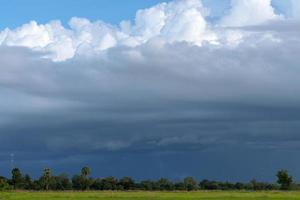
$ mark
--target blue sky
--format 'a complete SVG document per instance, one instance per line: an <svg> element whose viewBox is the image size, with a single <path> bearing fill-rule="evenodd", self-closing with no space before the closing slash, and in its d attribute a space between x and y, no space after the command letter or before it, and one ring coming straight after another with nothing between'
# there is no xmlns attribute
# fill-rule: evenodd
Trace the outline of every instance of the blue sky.
<svg viewBox="0 0 300 200"><path fill-rule="evenodd" d="M3 0L1 3L0 16L1 20L0 29L3 29L7 27L11 28L15 28L34 19L39 23L45 23L54 20L61 20L65 26L71 17L83 17L93 21L99 19L112 24L117 24L123 20L133 20L138 9L148 8L162 2L170 2L170 0L130 0L126 1L120 0L56 0L49 1L31 0L22 1L24 0ZM218 0L220 1L203 0L203 4L210 9L212 19L222 16L229 8L230 4L230 0ZM272 4L276 10L276 12L287 13L289 12L290 6L289 0L281 1L283 0L273 0Z"/></svg>
<svg viewBox="0 0 300 200"><path fill-rule="evenodd" d="M65 23L73 16L84 17L93 20L101 19L109 23L115 24L125 19L133 19L137 10L140 9L149 7L163 1L161 0L131 0L127 1L119 0L53 0L49 1L31 0L2 0L0 14L1 21L0 28L10 27L13 28L21 25L31 20L35 20L40 23L45 23L51 20L58 19Z"/></svg>

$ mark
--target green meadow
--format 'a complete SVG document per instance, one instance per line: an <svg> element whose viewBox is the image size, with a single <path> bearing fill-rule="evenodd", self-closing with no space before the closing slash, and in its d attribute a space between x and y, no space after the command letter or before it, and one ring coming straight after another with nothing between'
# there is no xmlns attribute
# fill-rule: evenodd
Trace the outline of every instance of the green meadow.
<svg viewBox="0 0 300 200"><path fill-rule="evenodd" d="M227 192L217 191L211 192L202 191L198 192L0 192L0 200L72 200L137 200L196 200L200 199L207 200L276 200L280 199L285 200L300 200L300 192L281 192L277 191L267 192Z"/></svg>

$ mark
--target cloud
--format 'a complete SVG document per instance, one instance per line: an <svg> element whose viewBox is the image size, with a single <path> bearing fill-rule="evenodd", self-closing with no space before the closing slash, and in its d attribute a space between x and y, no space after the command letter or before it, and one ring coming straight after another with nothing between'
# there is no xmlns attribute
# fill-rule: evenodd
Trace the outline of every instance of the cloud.
<svg viewBox="0 0 300 200"><path fill-rule="evenodd" d="M297 33L291 34L274 29L271 37L267 37L264 31L253 32L235 47L208 45L192 46L187 43L162 43L158 40L152 40L136 47L116 47L107 50L105 56L96 56L88 58L79 57L65 62L55 62L41 58L37 52L17 47L1 47L0 66L1 73L0 84L2 90L0 111L6 114L2 116L0 129L1 135L1 147L3 151L17 149L39 149L43 151L71 151L76 152L130 149L184 148L203 149L215 144L222 145L240 143L255 145L256 141L265 142L260 139L265 137L275 143L282 141L275 138L283 138L280 130L294 138L292 130L297 130L297 123L299 119L300 97L298 93L298 56L300 39ZM8 142L15 137L20 138L12 145ZM284 124L294 124L283 130Z"/></svg>
<svg viewBox="0 0 300 200"><path fill-rule="evenodd" d="M10 46L19 46L28 47L37 51L50 52L49 57L55 61L63 61L72 58L76 55L90 55L97 54L112 47L121 46L136 46L144 43L156 37L160 37L170 43L183 41L192 43L197 45L201 45L203 41L212 41L216 39L216 36L208 30L208 26L204 17L206 12L200 0L189 0L187 1L178 0L168 3L161 3L151 8L137 11L135 22L133 26L130 21L122 21L120 27L117 27L100 21L92 22L83 18L72 18L69 23L70 29L63 27L59 21L54 21L44 25L39 25L34 21L24 25L14 30L7 29L1 32L0 37L0 44Z"/></svg>
<svg viewBox="0 0 300 200"><path fill-rule="evenodd" d="M294 18L299 20L300 18L300 2L296 0L291 0L292 2L292 8L293 16Z"/></svg>
<svg viewBox="0 0 300 200"><path fill-rule="evenodd" d="M15 30L6 29L0 33L0 42L2 45L13 46L21 46L30 48L37 51L50 52L52 53L49 56L54 60L62 60L73 57L74 53L73 44L70 31L66 30L59 21L54 21L48 24L42 25L38 25L35 21L31 21L31 22L20 27Z"/></svg>
<svg viewBox="0 0 300 200"><path fill-rule="evenodd" d="M209 12L198 0L190 0L158 4L151 8L138 11L135 22L123 21L119 27L100 21L93 22L82 18L72 18L67 29L58 20L43 25L31 22L14 30L6 29L0 33L0 113L0 150L3 154L13 152L25 156L21 159L33 161L45 159L51 164L53 159L63 160L77 158L76 162L82 161L82 156L96 161L100 155L108 157L117 152L127 153L163 152L167 153L180 152L187 157L190 152L227 152L223 149L270 150L274 151L291 150L298 152L300 111L299 74L299 59L300 43L298 21L292 20L284 20L267 21L273 17L278 18L274 13L249 22L248 10L240 27L221 27L206 20ZM236 6L243 10L247 2L236 3L229 15L224 17L224 22L230 16L236 16ZM268 0L263 2L261 6L270 11ZM238 23L233 20L227 26L234 26ZM249 7L253 6L253 1L249 2Z"/></svg>
<svg viewBox="0 0 300 200"><path fill-rule="evenodd" d="M131 35L136 35L141 37L141 40L146 41L154 37L158 36L162 37L169 42L182 41L191 42L200 45L202 41L209 41L215 39L213 34L208 31L208 26L205 17L207 10L203 6L201 0L193 0L183 1L178 0L168 3L163 3L149 9L142 10L138 11L136 16L135 25L132 29Z"/></svg>
<svg viewBox="0 0 300 200"><path fill-rule="evenodd" d="M255 25L263 23L272 20L276 20L281 18L281 16L276 15L274 11L274 9L271 4L271 0L231 0L231 9L228 14L228 15L222 18L220 24L220 25L224 26L239 27L244 26Z"/></svg>
<svg viewBox="0 0 300 200"><path fill-rule="evenodd" d="M200 46L205 43L209 43L217 45L224 44L231 46L239 43L245 35L240 31L225 30L206 20L210 13L209 9L203 6L202 1L198 0L177 0L167 3L161 3L150 8L137 11L135 19L133 23L129 21L122 21L118 27L101 21L92 22L87 19L83 18L74 17L70 20L68 28L64 27L59 21L53 21L46 24L38 24L34 20L14 30L6 29L0 33L0 45L5 46L18 46L27 47L35 51L41 52L45 53L44 57L49 58L55 61L64 61L79 56L92 56L104 54L106 50L115 47L135 47L146 43L151 40L160 40L167 43L186 42L195 45ZM242 0L234 1L231 2L232 7L228 14L221 18L220 25L225 26L244 26L257 25L272 20L281 19L282 17L274 13L270 0L254 0L248 1Z"/></svg>
<svg viewBox="0 0 300 200"><path fill-rule="evenodd" d="M219 44L224 39L231 43L232 37L232 32L220 31L214 29L214 25L210 24L206 19L209 14L209 10L205 8L200 0L189 0L187 1L179 0L167 3L162 3L147 9L137 11L136 17L133 24L129 21L122 21L119 26L114 26L101 21L92 22L87 19L74 17L69 21L69 28L64 27L59 21L53 21L43 25L36 22L32 21L14 30L6 29L0 33L0 44L7 46L18 46L27 47L36 51L47 53L46 57L50 58L55 61L64 61L79 56L90 56L102 54L106 50L113 47L121 46L134 47L145 43L153 39L159 38L168 43L181 42L187 42L199 46L206 42L214 44ZM232 26L253 25L263 22L266 20L279 18L273 12L273 10L267 1L259 1L263 10L258 12L264 15L255 14L257 19L253 18L251 13L254 9L256 2L232 1L233 7L230 15L225 17L222 21L222 25L228 25ZM236 30L234 35L241 35ZM237 43L235 39L232 43Z"/></svg>
<svg viewBox="0 0 300 200"><path fill-rule="evenodd" d="M6 115L1 118L1 132L8 132L12 135L17 135L24 130L36 138L44 148L57 149L84 149L87 145L89 150L115 150L132 147L137 148L141 147L150 148L172 145L179 145L180 141L202 146L208 143L227 141L229 134L234 135L243 130L234 127L233 120L240 120L242 124L252 124L257 127L255 120L280 120L276 117L265 116L265 113L277 113L278 109L284 113L290 113L292 109L297 110L300 96L296 95L298 80L298 60L295 52L299 52L299 29L295 28L298 22L284 20L236 29L224 29L210 25L204 18L209 13L198 0L163 3L148 9L138 11L134 26L124 20L120 28L98 21L94 22L80 18L72 18L69 24L69 29L63 27L60 22L54 21L44 25L39 25L33 21L14 30L5 29L1 34L0 85L2 89L1 109ZM205 37L207 33L218 37L218 45ZM66 140L71 133L75 135L69 144L65 144ZM283 114L286 118L296 120L298 116ZM3 145L12 137L4 136ZM49 57L56 61L65 62L53 62L42 57ZM228 127L223 131L217 127ZM25 115L27 120L21 120ZM38 132L47 132L39 135Z"/></svg>

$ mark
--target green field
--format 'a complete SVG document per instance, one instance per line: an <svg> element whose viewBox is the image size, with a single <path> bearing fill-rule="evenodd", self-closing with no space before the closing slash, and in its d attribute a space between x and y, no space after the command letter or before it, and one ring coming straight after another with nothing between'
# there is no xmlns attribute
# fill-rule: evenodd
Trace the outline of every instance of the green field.
<svg viewBox="0 0 300 200"><path fill-rule="evenodd" d="M105 200L194 200L198 199L209 200L275 200L279 199L286 200L300 200L300 192L207 192L201 191L203 192L189 192L191 193L183 192L0 192L0 200L57 200L55 199L64 200Z"/></svg>

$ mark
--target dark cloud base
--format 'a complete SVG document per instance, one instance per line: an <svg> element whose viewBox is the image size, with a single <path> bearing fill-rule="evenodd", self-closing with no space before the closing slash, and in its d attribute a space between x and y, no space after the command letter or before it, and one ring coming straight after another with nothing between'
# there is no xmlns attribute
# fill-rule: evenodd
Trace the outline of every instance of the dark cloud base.
<svg viewBox="0 0 300 200"><path fill-rule="evenodd" d="M245 148L238 146L232 146L228 147L218 147L213 151L201 151L197 150L193 151L160 151L118 152L97 152L86 154L65 157L58 159L55 154L50 155L46 153L35 154L32 160L22 153L16 155L15 164L21 167L24 172L31 173L37 178L40 174L42 169L46 167L51 167L55 173L66 172L71 175L79 172L82 166L88 164L92 169L92 175L96 177L117 176L115 177L131 176L137 179L156 179L162 177L166 177L175 180L183 179L184 177L192 175L199 179L205 179L229 181L248 181L254 178L263 181L275 181L275 177L276 171L283 168L289 170L295 177L298 181L300 175L297 167L300 163L298 157L299 151L281 151L261 150ZM9 156L2 154L0 165L3 174L9 176L8 168L10 167ZM25 159L21 156L26 156Z"/></svg>

